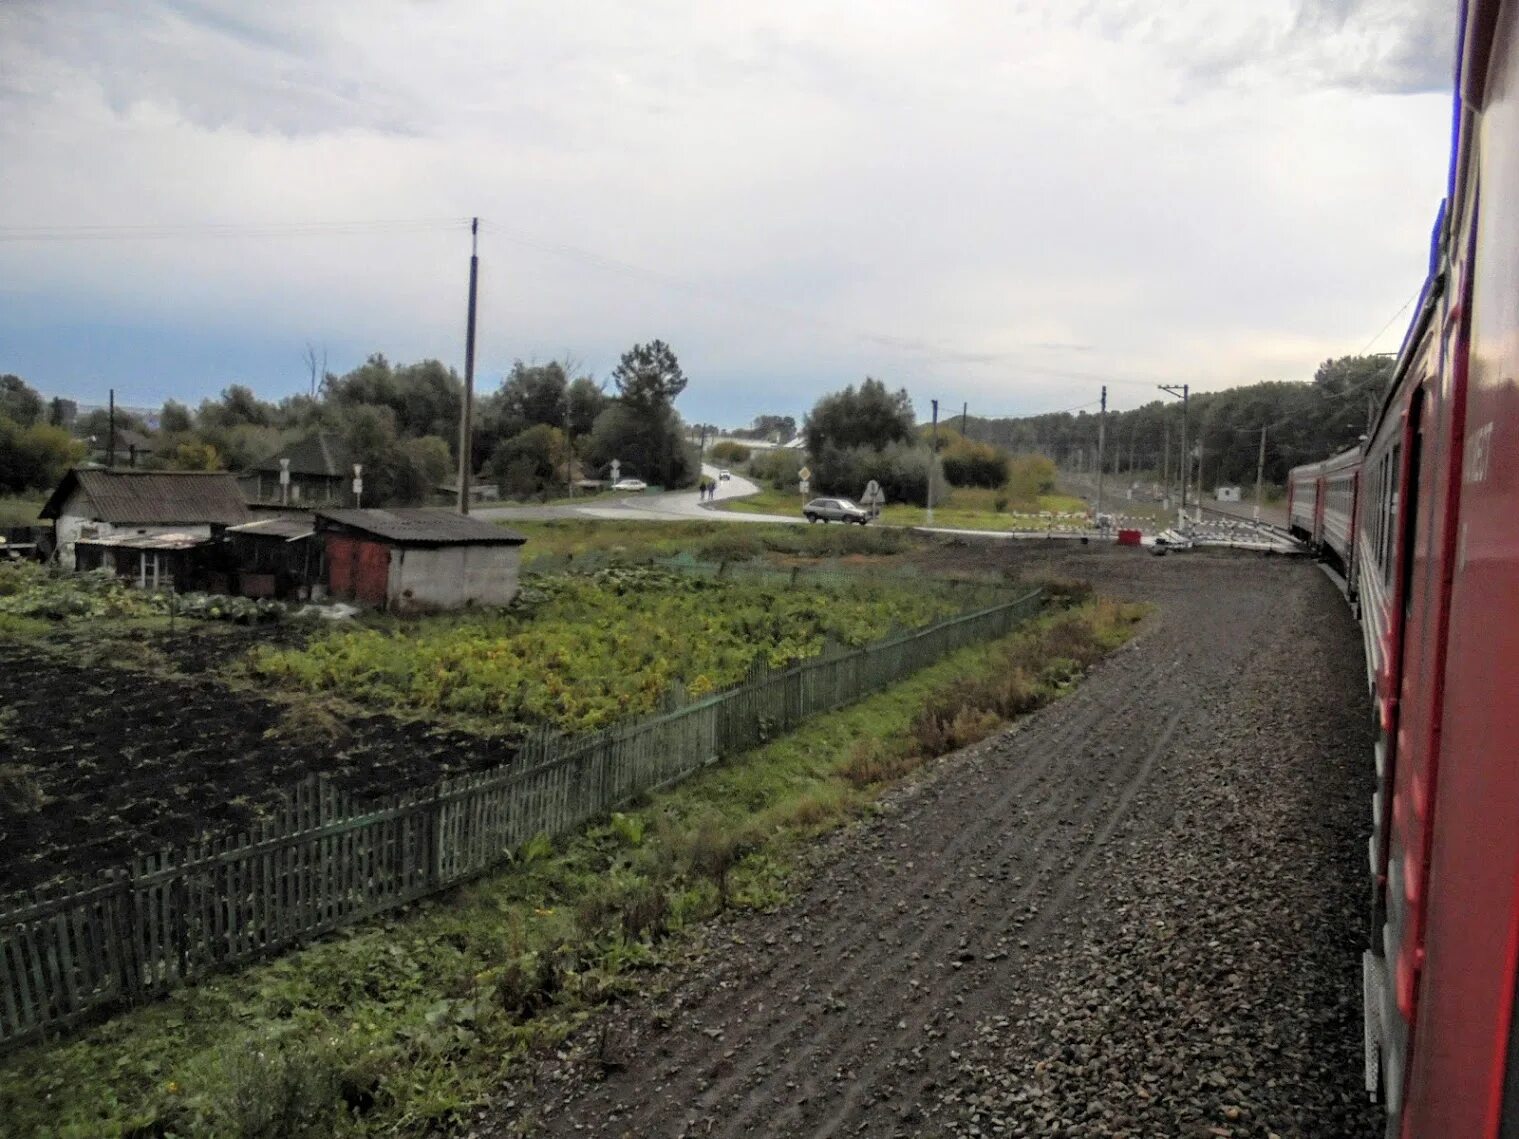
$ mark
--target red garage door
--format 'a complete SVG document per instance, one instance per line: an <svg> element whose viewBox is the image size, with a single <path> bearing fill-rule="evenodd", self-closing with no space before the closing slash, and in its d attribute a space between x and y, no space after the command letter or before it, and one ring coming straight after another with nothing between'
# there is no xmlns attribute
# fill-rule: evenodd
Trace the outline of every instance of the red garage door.
<svg viewBox="0 0 1519 1139"><path fill-rule="evenodd" d="M327 538L327 553L329 586L333 595L384 608L387 600L390 548L384 544L345 535L333 534Z"/></svg>

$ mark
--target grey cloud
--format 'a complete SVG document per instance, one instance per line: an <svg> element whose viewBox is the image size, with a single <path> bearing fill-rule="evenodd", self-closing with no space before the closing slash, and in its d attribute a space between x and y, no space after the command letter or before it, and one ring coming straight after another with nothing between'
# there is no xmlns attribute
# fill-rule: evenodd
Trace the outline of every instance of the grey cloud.
<svg viewBox="0 0 1519 1139"><path fill-rule="evenodd" d="M96 84L108 108L123 116L142 103L164 104L193 125L213 130L229 128L297 136L360 129L396 134L418 134L425 126L414 103L406 101L386 76L364 76L355 69L330 31L292 6L231 4L204 0L155 0L127 7L98 0L74 6L67 21L42 6L22 8L0 57L0 64L15 77L0 98L45 101L72 87Z"/></svg>
<svg viewBox="0 0 1519 1139"><path fill-rule="evenodd" d="M1277 7L1255 2L1211 8L1205 4L1176 4L1162 8L1149 0L1094 0L1080 14L1081 23L1109 39L1138 39L1161 49L1193 85L1249 82L1254 76L1288 74L1300 88L1345 89L1388 94L1412 94L1450 89L1455 17L1450 0L1299 0Z"/></svg>
<svg viewBox="0 0 1519 1139"><path fill-rule="evenodd" d="M1295 375L1328 355L1358 348L1418 278L1430 201L1439 195L1447 114L1439 100L1367 97L1420 86L1420 59L1443 65L1448 50L1419 50L1404 17L1421 11L1429 37L1443 31L1430 3L1397 0L1311 5L1291 0L1094 0L1080 20L1057 0L1035 6L992 0L865 10L846 0L688 7L679 0L552 5L484 0L233 4L222 0L72 0L67 21L57 4L0 0L0 149L9 224L416 217L483 215L481 361L575 351L602 368L635 338L666 337L717 402L733 398L733 376L771 376L755 399L812 398L821 383L871 372L941 396L1046 384L1061 407L1065 388L1153 374L1195 382ZM98 296L165 327L166 359L179 327L219 320L249 340L345 339L399 358L457 350L465 246L455 234L271 241L0 245L0 279L29 282L42 311L78 312L81 296ZM110 178L78 178L81 154ZM1349 92L1326 113L1325 86Z"/></svg>

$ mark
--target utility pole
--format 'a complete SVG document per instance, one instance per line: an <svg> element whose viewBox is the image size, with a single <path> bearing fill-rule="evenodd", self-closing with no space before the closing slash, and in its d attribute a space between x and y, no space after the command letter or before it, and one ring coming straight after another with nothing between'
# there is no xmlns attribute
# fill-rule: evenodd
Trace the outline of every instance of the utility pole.
<svg viewBox="0 0 1519 1139"><path fill-rule="evenodd" d="M115 417L114 388L111 388L108 395L108 425L107 458L106 466L113 469L115 460L115 444L116 440Z"/></svg>
<svg viewBox="0 0 1519 1139"><path fill-rule="evenodd" d="M937 449L937 426L939 401L934 398L931 402L932 410L932 427L930 460L928 470L927 493L927 525L931 527L933 523L934 490Z"/></svg>
<svg viewBox="0 0 1519 1139"><path fill-rule="evenodd" d="M1163 489L1163 500L1168 504L1171 486L1170 479L1170 439L1169 420L1164 421L1164 440L1160 476Z"/></svg>
<svg viewBox="0 0 1519 1139"><path fill-rule="evenodd" d="M573 497L573 451L571 435L571 411L568 390L566 390L564 422L566 481L566 490L567 496Z"/></svg>
<svg viewBox="0 0 1519 1139"><path fill-rule="evenodd" d="M1162 390L1182 400L1182 416L1180 449L1181 455L1181 498L1180 509L1184 514L1187 502L1187 485L1190 474L1190 457L1187 450L1186 440L1189 385L1181 384L1179 392L1175 385L1156 385Z"/></svg>
<svg viewBox="0 0 1519 1139"><path fill-rule="evenodd" d="M472 480L472 417L478 264L477 246L478 234L478 218L473 218L469 283L464 393L461 410L459 456L459 483L458 512L468 515Z"/></svg>
<svg viewBox="0 0 1519 1139"><path fill-rule="evenodd" d="M1105 467L1105 429L1107 393L1105 384L1101 389L1097 465L1098 475L1096 505L1096 513L1099 517L1099 526L1103 503Z"/></svg>
<svg viewBox="0 0 1519 1139"><path fill-rule="evenodd" d="M1261 519L1261 514L1265 452L1267 427L1262 424L1259 448L1254 514L1254 522L1259 523Z"/></svg>
<svg viewBox="0 0 1519 1139"><path fill-rule="evenodd" d="M968 414L968 400L962 405L962 424L960 433L962 437L966 437Z"/></svg>
<svg viewBox="0 0 1519 1139"><path fill-rule="evenodd" d="M1200 513L1203 494L1203 466L1205 447L1200 437L1197 444L1197 461L1194 506L1195 521L1201 521Z"/></svg>

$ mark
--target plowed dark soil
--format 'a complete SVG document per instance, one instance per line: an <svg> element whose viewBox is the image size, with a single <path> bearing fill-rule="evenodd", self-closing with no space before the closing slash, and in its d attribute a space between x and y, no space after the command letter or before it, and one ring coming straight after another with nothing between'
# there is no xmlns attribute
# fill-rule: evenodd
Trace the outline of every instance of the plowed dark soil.
<svg viewBox="0 0 1519 1139"><path fill-rule="evenodd" d="M1379 1124L1360 1089L1359 957L1370 746L1359 640L1343 603L1323 576L1303 561L1197 554L1159 559L1132 552L1043 546L941 549L940 561L1010 564L1091 579L1104 593L1156 602L1158 613L1136 641L1098 666L1076 692L1005 733L940 763L928 777L892 796L880 816L828 841L809 889L777 913L741 917L710 928L691 957L662 978L663 992L593 1022L569 1047L508 1088L479 1122L480 1134L651 1136L1372 1136Z"/></svg>
<svg viewBox="0 0 1519 1139"><path fill-rule="evenodd" d="M186 842L202 832L236 832L279 802L286 789L312 773L327 776L360 800L429 785L446 773L503 763L512 755L504 743L377 715L344 722L339 739L314 730L265 734L281 723L284 706L195 675L162 675L101 665L82 666L23 642L0 640L0 894L83 872L124 864L134 855ZM189 662L197 673L212 662L201 654Z"/></svg>

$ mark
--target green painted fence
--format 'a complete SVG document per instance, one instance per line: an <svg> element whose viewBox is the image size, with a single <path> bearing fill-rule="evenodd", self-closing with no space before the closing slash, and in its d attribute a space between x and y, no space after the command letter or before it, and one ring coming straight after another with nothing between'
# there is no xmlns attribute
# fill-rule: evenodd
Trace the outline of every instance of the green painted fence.
<svg viewBox="0 0 1519 1139"><path fill-rule="evenodd" d="M358 805L324 781L310 780L296 787L281 810L249 834L206 838L178 849L140 857L131 864L0 901L0 1049L13 1047L115 1007L142 1002L220 968L266 955L477 876L537 834L562 835L652 789L667 785L712 762L746 751L812 717L868 696L967 645L1000 637L1040 610L1043 595L1037 590L851 651L832 645L820 656L781 670L758 667L742 684L662 713L584 736L534 734L511 763L494 771L445 780L426 792Z"/></svg>

